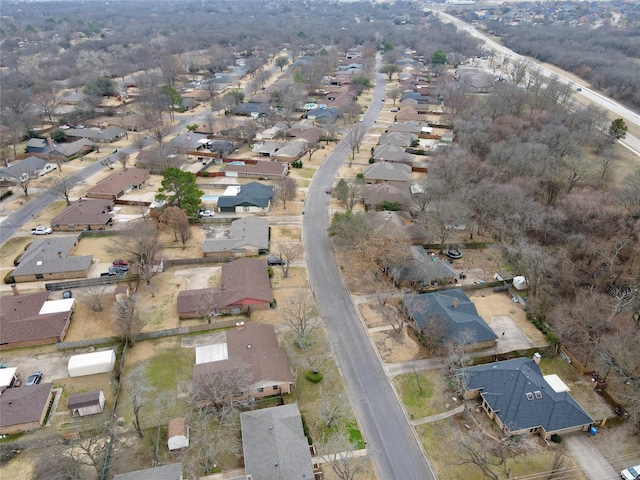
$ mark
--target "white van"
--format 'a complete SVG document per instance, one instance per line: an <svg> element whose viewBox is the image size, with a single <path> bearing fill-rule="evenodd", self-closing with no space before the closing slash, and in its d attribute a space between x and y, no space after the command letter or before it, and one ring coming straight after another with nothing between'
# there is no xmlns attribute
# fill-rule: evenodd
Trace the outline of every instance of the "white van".
<svg viewBox="0 0 640 480"><path fill-rule="evenodd" d="M630 467L620 472L620 475L623 480L633 480L640 479L640 465L635 465L637 466Z"/></svg>

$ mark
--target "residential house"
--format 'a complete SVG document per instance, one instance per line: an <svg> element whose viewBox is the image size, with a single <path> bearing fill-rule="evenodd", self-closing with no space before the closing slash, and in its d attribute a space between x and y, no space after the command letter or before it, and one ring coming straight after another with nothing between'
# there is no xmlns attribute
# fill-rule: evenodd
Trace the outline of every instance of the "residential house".
<svg viewBox="0 0 640 480"><path fill-rule="evenodd" d="M376 162L387 162L402 163L409 166L413 164L415 158L413 154L406 153L405 148L396 146L389 143L375 146L372 156Z"/></svg>
<svg viewBox="0 0 640 480"><path fill-rule="evenodd" d="M387 182L373 184L368 184L364 186L363 195L363 199L365 206L368 210L377 210L384 202L397 204L397 210L409 210L411 207L411 197L409 187L406 183L400 184L395 184Z"/></svg>
<svg viewBox="0 0 640 480"><path fill-rule="evenodd" d="M318 142L322 134L322 129L314 126L302 125L293 125L291 128L287 130L287 137L294 138L303 138L311 144Z"/></svg>
<svg viewBox="0 0 640 480"><path fill-rule="evenodd" d="M363 176L366 183L382 183L386 182L394 184L408 183L411 179L411 166L401 163L393 163L384 161L380 161L366 166L363 170Z"/></svg>
<svg viewBox="0 0 640 480"><path fill-rule="evenodd" d="M223 195L218 198L217 205L220 212L234 213L267 213L270 207L270 202L274 195L274 187L256 182L252 182L241 186L235 195L231 196Z"/></svg>
<svg viewBox="0 0 640 480"><path fill-rule="evenodd" d="M25 282L47 280L59 280L86 277L92 264L93 256L70 256L80 238L80 235L68 237L51 237L35 239L21 257L18 265L11 274L16 282Z"/></svg>
<svg viewBox="0 0 640 480"><path fill-rule="evenodd" d="M503 433L510 436L531 433L538 433L545 439L555 434L563 434L576 431L585 431L595 422L569 393L570 389L555 375L543 376L537 361L529 358L518 358L510 360L491 363L467 368L460 371L466 386L466 398L481 398L482 407L490 418L494 420Z"/></svg>
<svg viewBox="0 0 640 480"><path fill-rule="evenodd" d="M261 140L273 140L284 133L288 128L285 124L277 124L264 130L256 135L256 139Z"/></svg>
<svg viewBox="0 0 640 480"><path fill-rule="evenodd" d="M12 435L37 429L44 424L49 405L52 399L52 383L42 383L28 387L7 389L0 396L0 434L5 435Z"/></svg>
<svg viewBox="0 0 640 480"><path fill-rule="evenodd" d="M63 340L69 326L75 299L48 300L49 295L48 291L24 294L17 294L17 287L13 286L15 295L8 295L0 296L0 349L6 349L57 343Z"/></svg>
<svg viewBox="0 0 640 480"><path fill-rule="evenodd" d="M186 417L177 417L179 418L174 418L169 421L167 434L168 438L168 449L171 451L188 447L189 445L189 426Z"/></svg>
<svg viewBox="0 0 640 480"><path fill-rule="evenodd" d="M336 121L340 117L341 113L340 109L334 107L329 108L320 108L308 111L306 115L307 119L314 121L314 123L318 124L329 123Z"/></svg>
<svg viewBox="0 0 640 480"><path fill-rule="evenodd" d="M269 104L249 102L247 103L242 103L238 105L231 107L229 110L231 114L242 116L249 116L255 118L262 116L266 116L269 112L271 108Z"/></svg>
<svg viewBox="0 0 640 480"><path fill-rule="evenodd" d="M403 106L400 110L395 117L396 121L401 122L415 121L420 122L427 124L429 120L427 113L428 109L419 110L415 107L410 105L408 106Z"/></svg>
<svg viewBox="0 0 640 480"><path fill-rule="evenodd" d="M149 172L141 168L127 168L116 172L102 180L87 191L86 196L90 198L99 199L103 199L115 201L119 198L133 189L140 189L149 178Z"/></svg>
<svg viewBox="0 0 640 480"><path fill-rule="evenodd" d="M403 148L410 147L412 142L418 139L418 135L407 132L403 132L393 131L391 132L385 132L380 135L379 142L380 145L388 144Z"/></svg>
<svg viewBox="0 0 640 480"><path fill-rule="evenodd" d="M9 182L18 182L22 176L27 175L31 178L36 178L42 174L47 169L55 169L55 164L50 164L39 158L34 156L30 156L22 160L14 162L5 168L0 169L0 179Z"/></svg>
<svg viewBox="0 0 640 480"><path fill-rule="evenodd" d="M182 469L182 463L173 463L152 468L115 475L112 480L183 480Z"/></svg>
<svg viewBox="0 0 640 480"><path fill-rule="evenodd" d="M290 404L244 412L240 415L245 472L253 478L267 480L294 479L314 479L314 468L309 445L305 435L300 412L297 403Z"/></svg>
<svg viewBox="0 0 640 480"><path fill-rule="evenodd" d="M404 122L391 125L387 128L387 132L404 132L416 135L419 135L422 131L423 127L429 126L426 121L421 121L411 120Z"/></svg>
<svg viewBox="0 0 640 480"><path fill-rule="evenodd" d="M459 275L448 260L439 258L434 252L426 252L421 245L416 245L411 248L411 257L404 265L391 270L390 275L395 283L400 287L412 287L418 289L422 289L434 285L445 285L454 283Z"/></svg>
<svg viewBox="0 0 640 480"><path fill-rule="evenodd" d="M465 346L466 349L471 350L493 347L498 337L488 325L478 314L474 304L460 288L455 289L409 296L404 298L404 307L412 327L432 345L443 345L448 342L453 342Z"/></svg>
<svg viewBox="0 0 640 480"><path fill-rule="evenodd" d="M164 151L154 149L149 150L140 150L137 155L135 161L135 167L146 169L150 174L162 174L167 168L171 167L180 168L186 161L186 155L178 155L174 153L168 153L169 151L165 149Z"/></svg>
<svg viewBox="0 0 640 480"><path fill-rule="evenodd" d="M413 223L410 213L405 211L368 211L364 213L366 219L370 224L375 225L385 223L393 224L392 230L395 234L404 238L412 245L422 245L427 242L426 231L423 227L418 226Z"/></svg>
<svg viewBox="0 0 640 480"><path fill-rule="evenodd" d="M205 238L203 245L203 252L205 257L219 257L222 259L231 256L237 257L258 255L258 254L267 252L269 248L269 219L251 216L235 220L231 224L230 234L228 238Z"/></svg>
<svg viewBox="0 0 640 480"><path fill-rule="evenodd" d="M255 162L230 163L226 164L224 168L225 176L229 177L252 178L257 178L263 180L276 179L288 175L289 169L289 165L284 162L260 161L253 161Z"/></svg>
<svg viewBox="0 0 640 480"><path fill-rule="evenodd" d="M81 138L73 142L53 145L48 153L52 157L61 157L65 159L69 159L72 157L81 155L89 152L93 147L94 143L86 138Z"/></svg>
<svg viewBox="0 0 640 480"><path fill-rule="evenodd" d="M273 157L279 149L283 147L286 143L275 141L259 141L254 144L252 151L254 153L261 157Z"/></svg>
<svg viewBox="0 0 640 480"><path fill-rule="evenodd" d="M240 392L238 398L257 398L290 393L294 380L285 350L279 347L273 325L248 322L226 331L226 347L219 345L198 347L196 353L198 359L198 350L213 348L214 352L213 357L214 361L208 361L201 363L196 363L193 368L194 392L206 394L207 389L215 388L216 381L229 374L225 372L247 369L248 383L244 391ZM201 355L206 360L211 360L211 355Z"/></svg>
<svg viewBox="0 0 640 480"><path fill-rule="evenodd" d="M47 139L37 138L30 138L26 145L26 151L29 153L46 153L49 148L49 144Z"/></svg>
<svg viewBox="0 0 640 480"><path fill-rule="evenodd" d="M307 150L308 141L302 138L299 138L285 144L275 152L272 158L279 161L291 163L298 160L304 155Z"/></svg>
<svg viewBox="0 0 640 480"><path fill-rule="evenodd" d="M484 94L489 93L494 90L495 83L495 79L493 75L477 68L469 67L459 67L454 77L454 78L462 84L465 91L469 93Z"/></svg>
<svg viewBox="0 0 640 480"><path fill-rule="evenodd" d="M113 202L109 200L81 198L68 206L58 215L51 222L52 228L56 231L104 230L113 223Z"/></svg>
<svg viewBox="0 0 640 480"><path fill-rule="evenodd" d="M89 391L70 395L67 401L67 408L71 413L72 416L85 416L102 413L105 405L105 397L102 390L92 390L94 391Z"/></svg>
<svg viewBox="0 0 640 480"><path fill-rule="evenodd" d="M103 129L89 128L77 128L66 130L65 133L66 137L84 138L94 143L108 143L113 142L125 136L126 132L122 128L112 125Z"/></svg>
<svg viewBox="0 0 640 480"><path fill-rule="evenodd" d="M186 290L179 292L177 300L177 310L180 319L195 318L203 318L203 310L214 310L215 315L226 314L237 314L266 309L270 307L273 298L266 260L255 258L240 258L222 266L222 282L220 287L191 290Z"/></svg>

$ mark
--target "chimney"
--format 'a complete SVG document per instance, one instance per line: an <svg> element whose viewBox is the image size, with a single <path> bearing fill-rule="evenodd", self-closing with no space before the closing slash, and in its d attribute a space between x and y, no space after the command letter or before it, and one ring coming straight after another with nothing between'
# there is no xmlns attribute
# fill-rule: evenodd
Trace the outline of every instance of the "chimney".
<svg viewBox="0 0 640 480"><path fill-rule="evenodd" d="M18 291L16 283L13 283L10 285L13 293L13 295L19 295L19 291Z"/></svg>
<svg viewBox="0 0 640 480"><path fill-rule="evenodd" d="M533 355L534 362L539 365L541 358L541 354L537 352Z"/></svg>
<svg viewBox="0 0 640 480"><path fill-rule="evenodd" d="M456 297L454 297L453 302L453 308L457 308L458 306L458 298Z"/></svg>
<svg viewBox="0 0 640 480"><path fill-rule="evenodd" d="M60 251L57 252L59 258L63 258L62 256L62 252Z"/></svg>

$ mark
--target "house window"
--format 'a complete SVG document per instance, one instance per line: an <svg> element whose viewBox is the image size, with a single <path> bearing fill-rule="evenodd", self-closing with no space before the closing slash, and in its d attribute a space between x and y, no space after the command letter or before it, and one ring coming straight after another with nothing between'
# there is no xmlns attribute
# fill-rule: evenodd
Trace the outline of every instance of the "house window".
<svg viewBox="0 0 640 480"><path fill-rule="evenodd" d="M258 388L257 391L260 392L264 392L264 388Z"/></svg>
<svg viewBox="0 0 640 480"><path fill-rule="evenodd" d="M213 311L214 316L218 316L221 315L221 310L216 308Z"/></svg>
<svg viewBox="0 0 640 480"><path fill-rule="evenodd" d="M274 385L273 388L273 390L278 390L278 385Z"/></svg>
<svg viewBox="0 0 640 480"><path fill-rule="evenodd" d="M244 212L248 212L250 211L250 207L248 206L243 206L243 210Z"/></svg>
<svg viewBox="0 0 640 480"><path fill-rule="evenodd" d="M36 279L40 280L44 279L44 275L42 274L36 274L35 277Z"/></svg>

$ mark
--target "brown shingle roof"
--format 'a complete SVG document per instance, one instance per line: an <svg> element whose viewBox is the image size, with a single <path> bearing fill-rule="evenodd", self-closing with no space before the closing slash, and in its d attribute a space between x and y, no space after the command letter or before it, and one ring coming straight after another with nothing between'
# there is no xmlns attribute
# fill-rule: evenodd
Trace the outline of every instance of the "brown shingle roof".
<svg viewBox="0 0 640 480"><path fill-rule="evenodd" d="M54 228L59 225L76 225L80 226L85 225L105 225L111 221L112 217L110 213L114 204L111 201L102 199L88 199L84 198L74 202L70 205L52 220L51 224Z"/></svg>
<svg viewBox="0 0 640 480"><path fill-rule="evenodd" d="M119 195L120 193L125 191L131 186L139 185L145 182L149 177L149 173L147 170L140 168L127 168L129 169L119 171L104 179L87 191L87 196L90 197L93 195Z"/></svg>
<svg viewBox="0 0 640 480"><path fill-rule="evenodd" d="M67 402L67 408L71 410L99 404L100 400L100 396L101 390L92 391L75 394L70 395Z"/></svg>
<svg viewBox="0 0 640 480"><path fill-rule="evenodd" d="M41 315L40 310L49 297L49 291L28 294L6 295L0 297L0 344L10 344L18 342L23 342L63 336L71 312L65 312L45 314Z"/></svg>
<svg viewBox="0 0 640 480"><path fill-rule="evenodd" d="M28 387L7 389L0 397L0 428L4 427L15 426L40 421L47 406L53 383L44 383Z"/></svg>
<svg viewBox="0 0 640 480"><path fill-rule="evenodd" d="M169 421L168 428L168 438L171 438L175 436L180 435L187 436L188 432L187 427L187 423L186 418L182 417L177 417L179 418L174 418Z"/></svg>
<svg viewBox="0 0 640 480"><path fill-rule="evenodd" d="M271 302L273 298L271 287L268 274L268 268L266 263L263 259L253 258L241 258L222 266L222 283L225 290L237 291L237 295L230 294L229 298L237 298L237 301L246 298Z"/></svg>
<svg viewBox="0 0 640 480"><path fill-rule="evenodd" d="M287 170L286 164L280 162L266 161L259 161L253 165L248 164L242 165L238 165L226 164L225 171L242 173L246 173L284 176Z"/></svg>

